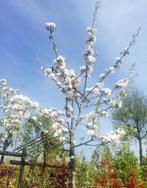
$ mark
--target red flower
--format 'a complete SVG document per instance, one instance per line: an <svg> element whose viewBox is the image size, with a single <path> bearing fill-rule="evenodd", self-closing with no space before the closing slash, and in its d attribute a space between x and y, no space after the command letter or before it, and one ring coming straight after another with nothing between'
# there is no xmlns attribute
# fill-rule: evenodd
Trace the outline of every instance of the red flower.
<svg viewBox="0 0 147 188"><path fill-rule="evenodd" d="M112 186L116 188L117 188L120 187L118 188L123 187L123 185L122 181L118 179L113 178L110 180L111 186Z"/></svg>
<svg viewBox="0 0 147 188"><path fill-rule="evenodd" d="M144 185L138 185L137 188L145 188Z"/></svg>
<svg viewBox="0 0 147 188"><path fill-rule="evenodd" d="M107 160L104 159L100 161L100 164L103 165L107 166L108 168L112 168L113 166L114 165Z"/></svg>
<svg viewBox="0 0 147 188"><path fill-rule="evenodd" d="M113 172L109 172L111 173L107 173L107 174L109 178L113 178L115 175L115 173Z"/></svg>
<svg viewBox="0 0 147 188"><path fill-rule="evenodd" d="M105 185L106 184L106 180L104 176L100 176L100 178L99 176L97 181L99 185Z"/></svg>
<svg viewBox="0 0 147 188"><path fill-rule="evenodd" d="M136 178L133 176L131 176L128 181L128 184L129 188L135 188L137 184Z"/></svg>

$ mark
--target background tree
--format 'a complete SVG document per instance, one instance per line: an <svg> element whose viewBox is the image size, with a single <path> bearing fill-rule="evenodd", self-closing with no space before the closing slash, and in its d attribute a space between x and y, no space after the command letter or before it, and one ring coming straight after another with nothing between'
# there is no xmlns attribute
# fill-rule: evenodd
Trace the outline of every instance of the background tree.
<svg viewBox="0 0 147 188"><path fill-rule="evenodd" d="M104 186L121 187L132 187L136 186L143 185L146 181L144 177L146 177L146 171L142 169L139 164L137 157L130 147L127 140L127 142L121 142L117 145L113 146L109 144L106 145L102 147L98 150L98 147L95 152L94 150L93 157L94 155L93 162L96 164L97 168L97 175L96 173L97 181L98 185L104 187Z"/></svg>
<svg viewBox="0 0 147 188"><path fill-rule="evenodd" d="M27 152L30 156L32 158L35 160L41 157L44 151L45 144L44 141L47 141L46 148L47 155L50 154L50 160L51 158L51 154L53 154L54 158L55 158L58 153L59 156L62 150L61 144L62 145L58 138L56 138L53 136L53 132L51 128L52 124L52 122L50 118L45 116L37 116L39 117L31 118L29 120L24 127L24 131L23 138L21 144L22 145L21 148L25 146L26 148L27 146ZM18 149L20 148L19 146Z"/></svg>
<svg viewBox="0 0 147 188"><path fill-rule="evenodd" d="M112 149L110 146L111 145L106 144L102 144L101 146L96 148L93 153L92 156L92 161L95 165L96 164L101 160L104 158L104 159L108 160L112 160L113 156Z"/></svg>
<svg viewBox="0 0 147 188"><path fill-rule="evenodd" d="M140 163L142 166L143 162L143 141L147 136L147 98L142 95L139 91L133 91L124 99L123 104L121 108L114 111L113 115L113 119L116 126L121 126L124 128L125 128L127 136L130 137L134 138L138 141L139 147L139 153Z"/></svg>
<svg viewBox="0 0 147 188"><path fill-rule="evenodd" d="M44 146L44 140L46 140L47 144L46 150L53 149L57 145L61 143L57 137L53 139L53 131L50 127L54 119L58 120L58 113L56 110L42 107L39 103L33 101L27 97L21 94L17 91L8 86L7 80L3 79L0 82L0 106L1 104L0 113L0 146L4 152L8 149L14 150L21 151L23 147L27 147L27 152L32 156L38 158L44 149L43 144ZM4 156L1 157L1 163L4 159Z"/></svg>
<svg viewBox="0 0 147 188"><path fill-rule="evenodd" d="M122 144L118 149L116 149L114 158L113 159L113 163L116 171L117 171L116 175L118 176L116 177L124 181L124 182L128 182L127 181L130 175L132 170L135 169L138 174L141 172L139 166L137 158L134 153L130 148L128 144L124 143L126 144Z"/></svg>

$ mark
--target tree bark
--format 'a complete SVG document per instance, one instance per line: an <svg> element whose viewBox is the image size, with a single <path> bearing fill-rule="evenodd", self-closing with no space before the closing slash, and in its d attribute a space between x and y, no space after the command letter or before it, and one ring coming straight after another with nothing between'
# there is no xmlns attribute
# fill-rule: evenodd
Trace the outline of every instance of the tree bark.
<svg viewBox="0 0 147 188"><path fill-rule="evenodd" d="M76 188L76 165L75 154L74 135L74 121L72 117L71 119L71 123L70 136L69 134L70 138L70 144L69 159L69 168L70 172L69 183L69 187L72 188ZM72 107L74 110L74 103L72 100ZM73 116L73 113L72 114Z"/></svg>
<svg viewBox="0 0 147 188"><path fill-rule="evenodd" d="M70 154L69 159L70 157L69 166L70 172L69 187L72 188L76 188L76 166L75 155L74 148L72 145L70 149Z"/></svg>
<svg viewBox="0 0 147 188"><path fill-rule="evenodd" d="M4 161L4 156L6 155L2 155L1 158L0 163L1 165ZM4 146L3 148L3 152L5 152L7 148Z"/></svg>
<svg viewBox="0 0 147 188"><path fill-rule="evenodd" d="M142 144L142 140L140 139L138 139L139 143L139 155L140 163L141 167L143 164L143 153Z"/></svg>

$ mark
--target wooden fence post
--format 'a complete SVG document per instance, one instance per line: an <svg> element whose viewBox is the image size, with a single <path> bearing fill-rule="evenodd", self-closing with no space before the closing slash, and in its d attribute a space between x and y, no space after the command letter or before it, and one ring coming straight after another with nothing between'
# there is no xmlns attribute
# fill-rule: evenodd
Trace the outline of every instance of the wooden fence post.
<svg viewBox="0 0 147 188"><path fill-rule="evenodd" d="M20 168L18 180L18 188L22 188L23 179L24 171L25 164L26 152L26 148L23 148L21 159L21 163Z"/></svg>

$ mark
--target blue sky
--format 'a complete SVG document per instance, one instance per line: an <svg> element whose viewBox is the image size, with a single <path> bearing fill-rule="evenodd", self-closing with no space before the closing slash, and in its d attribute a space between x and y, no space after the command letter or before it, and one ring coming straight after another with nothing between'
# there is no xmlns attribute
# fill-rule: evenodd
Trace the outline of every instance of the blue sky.
<svg viewBox="0 0 147 188"><path fill-rule="evenodd" d="M1 57L0 66L0 77L3 77L9 80L10 85L21 90L21 91L35 100L39 101L44 104L60 107L61 104L52 99L58 97L58 93L54 92L52 83L50 83L45 79L41 73L37 62L36 55L40 56L44 63L51 65L53 54L49 45L48 34L44 28L44 23L51 20L56 22L57 26L56 36L58 46L61 52L67 59L68 64L75 69L82 63L82 56L86 34L85 30L87 26L91 24L92 17L95 0L61 0L63 1L55 0L11 0L7 1L0 1L0 50ZM135 82L138 88L147 94L146 84L147 80L146 73L146 64L147 56L146 52L147 48L147 22L145 18L147 17L147 1L143 0L133 0L120 0L118 1L114 0L104 0L100 3L102 4L98 14L96 26L98 30L97 41L97 50L99 53L97 63L95 70L94 78L95 80L98 73L108 66L113 63L114 58L119 55L120 50L128 44L130 37L140 25L142 27L142 31L138 39L136 44L132 50L130 56L126 60L127 65L119 72L120 76L134 62L137 64L136 71L139 75Z"/></svg>
<svg viewBox="0 0 147 188"><path fill-rule="evenodd" d="M45 22L49 21L53 21L57 23L56 37L59 50L62 55L66 57L66 60L71 67L77 69L82 63L82 56L84 45L86 38L86 27L91 24L92 17L95 0L23 0L11 0L7 1L1 0L0 3L0 53L1 57L0 64L0 78L6 78L12 87L19 89L20 91L34 100L39 102L43 105L61 108L63 104L61 96L54 88L53 84L44 77L40 71L40 66L37 61L36 55L39 55L44 63L51 65L53 54L49 44L48 34L44 27ZM122 78L131 64L136 62L136 72L139 74L135 81L135 86L145 93L147 96L147 86L146 88L147 78L146 74L147 68L147 10L147 0L104 0L100 2L102 5L99 11L97 19L96 27L98 30L96 47L99 54L92 81L95 81L98 74L99 73L114 62L114 58L119 55L119 52L129 43L131 35L135 32L137 28L141 26L142 30L136 44L131 51L130 56L125 60L126 64L122 68L111 80L108 80L108 84L117 79Z"/></svg>

